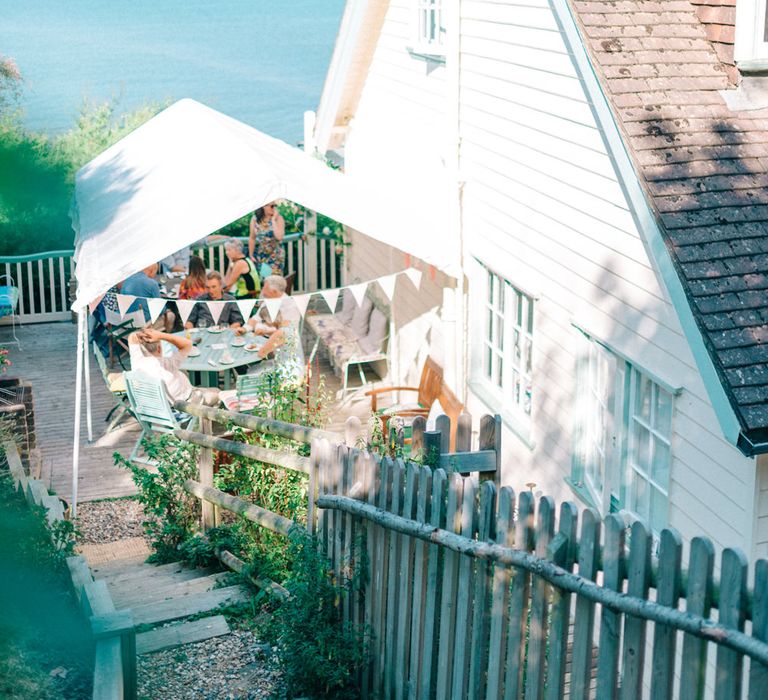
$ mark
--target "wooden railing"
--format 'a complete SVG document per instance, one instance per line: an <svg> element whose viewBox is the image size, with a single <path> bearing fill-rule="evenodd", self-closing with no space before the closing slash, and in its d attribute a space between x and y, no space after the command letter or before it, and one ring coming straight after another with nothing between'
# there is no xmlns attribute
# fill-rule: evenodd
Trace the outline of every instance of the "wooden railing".
<svg viewBox="0 0 768 700"><path fill-rule="evenodd" d="M16 321L23 324L52 322L71 319L70 302L74 272L73 250L64 250L21 256L0 256L0 285L11 285L19 288L19 302L16 312ZM343 284L343 256L337 253L335 240L322 234L306 237L300 234L285 235L283 246L286 252L285 274L296 272L293 290L300 293L337 287ZM194 249L195 253L201 255L208 269L215 269L224 275L227 265L223 243ZM0 319L0 324L11 324L10 316Z"/></svg>
<svg viewBox="0 0 768 700"><path fill-rule="evenodd" d="M70 318L69 290L74 268L71 250L46 252L32 255L9 257L0 257L0 285L16 286L19 290L19 301L16 314L19 323L38 323L65 320ZM11 323L10 318L4 317L0 323Z"/></svg>
<svg viewBox="0 0 768 700"><path fill-rule="evenodd" d="M66 561L74 591L85 617L89 619L95 647L93 689L92 700L135 700L137 694L136 671L136 634L131 611L126 609L117 612L104 580L94 580L86 559L82 556L71 556ZM24 493L28 502L43 508L50 526L64 518L63 506L58 497L49 494L42 481L30 478L24 470L16 444L10 440L2 445L16 489Z"/></svg>

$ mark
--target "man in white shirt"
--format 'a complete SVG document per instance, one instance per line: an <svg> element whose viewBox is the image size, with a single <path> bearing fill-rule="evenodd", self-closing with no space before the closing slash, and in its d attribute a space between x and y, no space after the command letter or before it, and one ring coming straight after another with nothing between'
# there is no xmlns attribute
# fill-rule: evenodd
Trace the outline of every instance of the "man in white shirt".
<svg viewBox="0 0 768 700"><path fill-rule="evenodd" d="M193 347L192 339L159 331L149 326L142 330L133 333L128 337L131 369L141 372L164 383L167 394L171 402L188 400L194 403L203 403L210 406L216 406L219 400L218 389L194 389L187 376L179 369ZM163 357L161 342L164 340L174 346L177 350L169 357Z"/></svg>

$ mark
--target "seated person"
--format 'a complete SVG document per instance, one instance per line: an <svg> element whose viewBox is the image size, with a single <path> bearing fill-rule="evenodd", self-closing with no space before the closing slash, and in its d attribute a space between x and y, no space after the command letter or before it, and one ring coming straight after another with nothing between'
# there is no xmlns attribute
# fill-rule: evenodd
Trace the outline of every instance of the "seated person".
<svg viewBox="0 0 768 700"><path fill-rule="evenodd" d="M192 387L187 376L179 369L193 346L192 340L184 337L162 332L150 327L130 334L128 338L131 369L142 372L149 376L163 381L169 398L171 402L188 400L194 403L203 403L210 406L216 406L219 402L218 389L196 389ZM164 339L177 349L170 357L163 357L161 343Z"/></svg>
<svg viewBox="0 0 768 700"><path fill-rule="evenodd" d="M191 254L190 246L188 246L168 256L161 261L161 267L164 274L171 272L187 272L189 268L189 262Z"/></svg>
<svg viewBox="0 0 768 700"><path fill-rule="evenodd" d="M223 293L221 274L215 271L211 271L207 275L206 287L207 292L195 300L199 302L210 301L233 300L233 296ZM192 310L185 325L187 329L199 326L211 326L215 325L210 311L207 305L203 303L197 303ZM243 325L243 317L235 303L229 303L224 306L217 323L227 324L236 329Z"/></svg>
<svg viewBox="0 0 768 700"><path fill-rule="evenodd" d="M260 283L258 272L253 261L245 256L242 241L232 238L225 243L225 250L229 263L224 281L224 288L233 293L237 299L248 298L255 298L259 295Z"/></svg>
<svg viewBox="0 0 768 700"><path fill-rule="evenodd" d="M196 299L207 292L207 283L206 270L202 259L197 256L191 256L189 260L189 273L182 281L179 288L179 299L185 300L190 299Z"/></svg>
<svg viewBox="0 0 768 700"><path fill-rule="evenodd" d="M157 298L161 297L159 284L155 279L158 273L158 264L154 263L130 276L121 285L121 294L143 297L135 300L128 310L128 314L138 310L143 310L146 322L149 322L150 316L145 298ZM172 311L167 310L152 324L156 328L171 331L176 316Z"/></svg>
<svg viewBox="0 0 768 700"><path fill-rule="evenodd" d="M285 294L286 282L282 276L272 275L265 278L261 298L270 299L283 299L280 310L274 322L267 322L263 315L266 310L262 309L259 314L249 319L248 325L255 333L269 336L267 341L257 354L262 359L267 357L270 353L274 353L274 363L260 363L251 369L248 373L260 373L277 369L282 373L284 377L293 381L301 381L304 375L304 361L299 329L301 316L294 300ZM238 333L244 332L238 329Z"/></svg>
<svg viewBox="0 0 768 700"><path fill-rule="evenodd" d="M250 318L247 323L248 328L243 328L237 332L242 333L249 329L257 335L271 336L278 329L285 326L292 326L297 334L301 320L301 316L295 301L286 294L287 283L284 277L277 275L271 275L264 279L261 297L267 299L282 299L277 318L273 321L269 319L269 315L266 305L262 307L257 315Z"/></svg>

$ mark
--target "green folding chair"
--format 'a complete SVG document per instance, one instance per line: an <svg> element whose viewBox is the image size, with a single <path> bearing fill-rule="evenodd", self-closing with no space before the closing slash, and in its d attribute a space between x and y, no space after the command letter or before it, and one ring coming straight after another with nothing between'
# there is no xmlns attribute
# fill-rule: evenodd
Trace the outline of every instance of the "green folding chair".
<svg viewBox="0 0 768 700"><path fill-rule="evenodd" d="M115 406L110 410L105 419L108 424L106 433L111 432L120 422L124 416L130 412L130 406L127 395L124 376L122 372L110 372L107 367L105 359L97 344L93 342L93 351L104 380L105 384L115 400Z"/></svg>
<svg viewBox="0 0 768 700"><path fill-rule="evenodd" d="M168 434L179 428L184 424L188 425L192 417L176 413L173 409L162 381L137 371L124 372L127 396L132 412L142 429L142 432L128 460L150 465L155 465L154 461L144 457L139 457L143 440L151 437L155 434Z"/></svg>

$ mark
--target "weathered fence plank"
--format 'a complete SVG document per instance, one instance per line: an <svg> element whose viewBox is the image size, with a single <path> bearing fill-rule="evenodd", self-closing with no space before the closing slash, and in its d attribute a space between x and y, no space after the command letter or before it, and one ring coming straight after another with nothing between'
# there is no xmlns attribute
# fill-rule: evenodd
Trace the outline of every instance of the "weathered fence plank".
<svg viewBox="0 0 768 700"><path fill-rule="evenodd" d="M550 646L547 658L547 687L545 697L549 700L561 700L564 695L564 686L567 655L567 646L570 620L571 594L552 585L552 615L550 631ZM575 562L577 537L578 511L574 503L564 502L561 506L557 537L550 543L551 559L565 570L571 572ZM562 544L556 546L555 540L559 537Z"/></svg>
<svg viewBox="0 0 768 700"><path fill-rule="evenodd" d="M631 616L625 620L622 660L622 674L620 696L621 700L635 700L642 695L643 668L645 656L646 620ZM629 596L647 600L651 571L651 550L652 540L651 535L644 523L636 520L631 527L631 536L627 575Z"/></svg>
<svg viewBox="0 0 768 700"><path fill-rule="evenodd" d="M588 700L591 679L594 615L594 603L583 596L577 596L573 638L573 646L570 683L570 697L574 700ZM595 580L597 572L601 524L594 511L588 509L583 512L579 551L579 575L590 580Z"/></svg>
<svg viewBox="0 0 768 700"><path fill-rule="evenodd" d="M441 601L437 667L436 672L436 697L448 699L453 669L456 613L456 598L459 555L454 552L444 552L443 564L442 595ZM455 533L461 532L461 507L465 482L458 474L451 473L448 482L448 497L446 509L446 530Z"/></svg>
<svg viewBox="0 0 768 700"><path fill-rule="evenodd" d="M744 627L747 577L747 561L745 555L739 550L728 548L723 551L721 562L720 593L718 608L718 620L723 626L741 631ZM716 659L715 700L738 700L741 695L743 656L734 651L723 646L718 646Z"/></svg>
<svg viewBox="0 0 768 700"><path fill-rule="evenodd" d="M614 700L617 695L621 624L621 615L604 607L601 614L597 672L597 696L609 700ZM616 514L610 514L604 519L605 541L603 549L603 566L604 576L603 585L608 589L620 592L623 588L624 572L625 525L623 518Z"/></svg>
<svg viewBox="0 0 768 700"><path fill-rule="evenodd" d="M529 606L530 575L529 571L517 569L513 573L512 587L510 597L504 692L504 700L515 700L521 695L525 653L525 639ZM529 552L533 551L534 525L534 516L535 504L533 494L529 492L524 492L519 495L516 539L516 548Z"/></svg>
<svg viewBox="0 0 768 700"><path fill-rule="evenodd" d="M713 584L712 577L714 565L714 549L712 543L706 538L696 537L691 540L688 571L686 610L692 614L707 618L711 612ZM682 656L687 660L682 666L679 692L681 700L701 700L704 695L707 652L707 642L690 634L684 634Z"/></svg>
<svg viewBox="0 0 768 700"><path fill-rule="evenodd" d="M525 696L526 700L538 700L543 696L544 686L544 663L547 641L548 601L548 587L546 581L538 576L532 580L531 603L531 610L529 624L528 649L527 655ZM553 498L544 496L539 500L538 522L536 530L536 555L542 558L546 558L548 547L554 534L555 516L555 506Z"/></svg>
<svg viewBox="0 0 768 700"><path fill-rule="evenodd" d="M472 617L472 634L470 650L468 697L479 698L484 697L485 673L488 661L488 600L489 586L493 570L492 563L476 559L474 563L475 570L471 595ZM478 541L491 541L495 537L496 487L492 481L481 483L480 494L478 532Z"/></svg>
<svg viewBox="0 0 768 700"><path fill-rule="evenodd" d="M367 558L368 562L368 584L365 591L364 612L364 621L367 628L372 631L374 630L374 617L376 590L376 585L379 580L378 573L375 568L376 544L379 529L372 521L367 521L365 525ZM377 455L367 455L366 464L367 503L376 506L380 485L380 472L381 458ZM371 658L365 665L363 669L361 687L364 700L369 699L372 679L373 659ZM372 651L375 643L375 636L370 641Z"/></svg>
<svg viewBox="0 0 768 700"><path fill-rule="evenodd" d="M384 672L384 697L391 698L394 694L395 672L395 647L398 606L403 602L398 600L400 568L399 550L403 535L399 533L391 533L389 538L388 551L387 595L385 629ZM390 513L401 515L403 500L403 490L405 478L405 468L402 460L398 459L394 464L393 470Z"/></svg>
<svg viewBox="0 0 768 700"><path fill-rule="evenodd" d="M413 602L411 619L410 640L410 652L408 682L408 698L416 698L419 686L419 679L420 659L425 621L427 581L427 544L418 539L414 544ZM423 466L418 469L417 501L415 519L421 523L427 523L430 515L429 501L432 490L432 471L427 467Z"/></svg>
<svg viewBox="0 0 768 700"><path fill-rule="evenodd" d="M768 643L768 560L762 559L756 562L754 579L752 615L752 633L755 638ZM761 664L754 660L750 660L749 685L749 691L748 700L758 700L764 697L768 688L768 666Z"/></svg>
<svg viewBox="0 0 768 700"><path fill-rule="evenodd" d="M509 601L509 591L511 575L511 568L496 562L493 569L493 578L491 596L491 618L489 636L489 651L486 696L486 700L497 700L503 687L505 665L503 651L505 647L508 627ZM500 490L495 540L499 545L510 547L514 546L514 520L515 498L514 491L509 487L504 487Z"/></svg>
<svg viewBox="0 0 768 700"><path fill-rule="evenodd" d="M374 641L373 646L374 660L373 687L372 692L374 696L380 695L383 686L384 664L384 649L387 607L387 582L389 547L389 539L392 534L385 528L378 526L376 530L376 557L374 569L377 586L374 592L374 616L373 625ZM378 507L383 510L387 510L390 502L392 476L394 465L390 458L386 457L380 463L381 481L378 496Z"/></svg>
<svg viewBox="0 0 768 700"><path fill-rule="evenodd" d="M409 648L411 627L413 560L413 539L404 535L400 535L399 572L398 610L397 631L395 645L395 700L402 700L406 695L406 683L408 678ZM416 514L418 477L418 466L409 461L405 469L405 482L402 512L403 518L414 519Z"/></svg>
<svg viewBox="0 0 768 700"><path fill-rule="evenodd" d="M657 602L674 609L678 606L681 584L682 541L680 535L674 530L666 529L661 531L658 562L657 593ZM674 670L677 633L673 628L656 623L654 632L653 655L651 667L651 700L671 700L673 696Z"/></svg>
<svg viewBox="0 0 768 700"><path fill-rule="evenodd" d="M428 545L427 564L426 599L424 611L423 641L420 659L420 674L418 690L418 700L430 700L433 682L436 674L437 652L436 622L438 613L442 605L442 583L439 577L439 564L444 552L437 544ZM434 527L444 527L447 519L446 503L447 499L448 480L444 470L436 469L432 476L432 487L429 511L429 524Z"/></svg>
<svg viewBox="0 0 768 700"><path fill-rule="evenodd" d="M411 450L411 455L416 456L424 451L424 432L426 429L426 419L422 416L416 416L413 420L412 427Z"/></svg>
<svg viewBox="0 0 768 700"><path fill-rule="evenodd" d="M468 557L461 557L458 562L457 571L457 581L455 613L455 631L453 659L453 670L451 684L451 697L455 700L459 700L465 696L468 663L470 656L469 642L471 638L469 628L471 611L472 575L473 561ZM465 480L461 511L461 535L469 539L474 539L477 527L477 487L474 480Z"/></svg>

